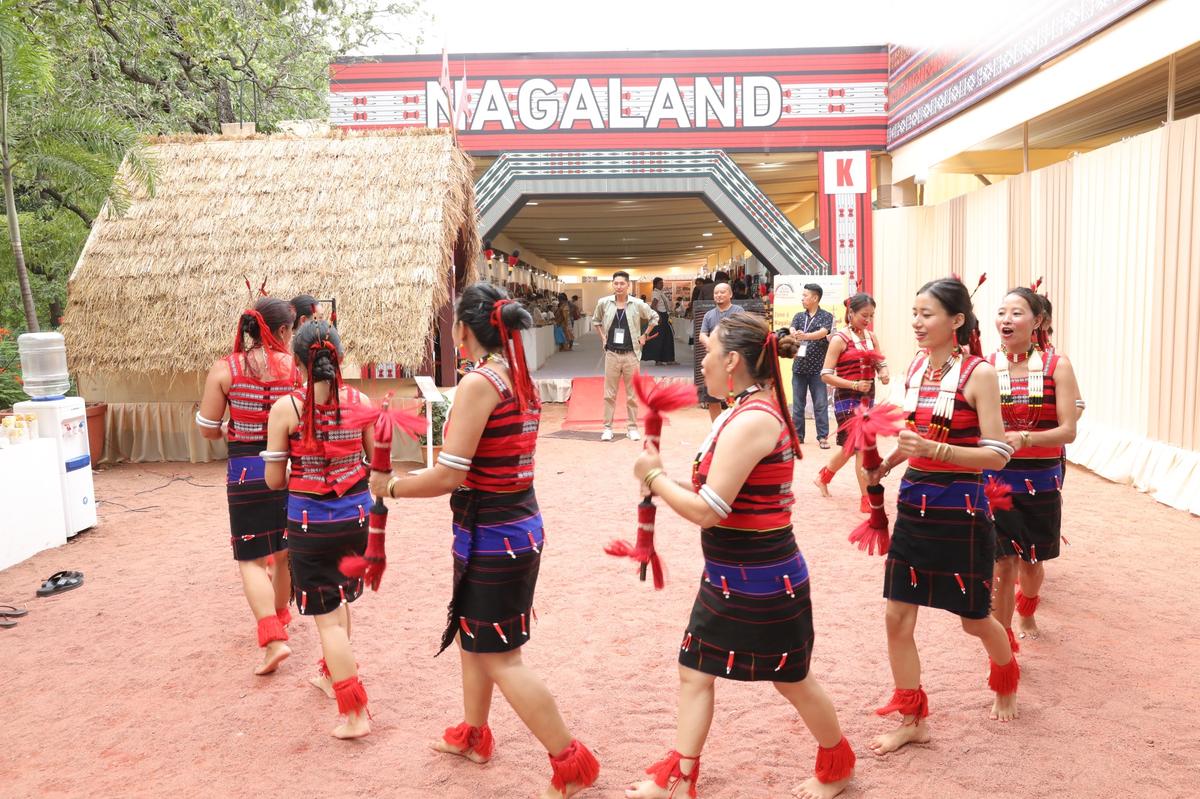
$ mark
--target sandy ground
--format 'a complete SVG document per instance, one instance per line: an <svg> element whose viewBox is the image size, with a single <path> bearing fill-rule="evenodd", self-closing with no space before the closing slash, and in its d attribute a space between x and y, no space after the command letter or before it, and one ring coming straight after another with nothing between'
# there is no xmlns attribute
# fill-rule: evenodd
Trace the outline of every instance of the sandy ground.
<svg viewBox="0 0 1200 799"><path fill-rule="evenodd" d="M392 504L389 568L380 591L354 604L355 648L374 713L374 734L359 742L338 742L327 735L336 720L330 702L306 683L320 649L311 620L293 624L293 656L274 677L256 678L254 629L228 549L221 463L120 466L96 475L102 524L69 544L0 573L0 601L27 605L32 612L14 629L0 630L0 665L7 688L0 753L0 793L4 796L257 796L532 797L549 776L547 757L502 699L493 706L498 755L485 768L429 751L428 742L460 718L458 662L453 652L433 660L450 581L449 514L445 498ZM947 613L923 611L917 633L931 702L933 742L878 759L866 748L871 736L892 726L871 712L891 694L882 615L881 560L861 554L844 540L861 515L848 469L833 482L834 500L822 500L809 482L825 455L810 443L797 470L797 536L811 567L818 640L812 669L831 694L860 760L850 797L1197 796L1200 773L1195 709L1200 701L1196 552L1200 521L1073 468L1066 492L1069 546L1051 566L1040 615L1045 637L1022 652L1021 720L1006 725L987 721L986 656ZM548 407L539 449L537 485L549 533L537 603L540 618L525 658L549 683L572 729L600 756L603 774L591 796L614 796L673 743L676 650L694 594L702 558L695 530L666 511L659 512L659 545L671 574L666 590L656 593L600 548L610 537L632 537L636 488L628 469L639 444L557 437L564 407ZM812 772L815 745L789 707L768 685L721 683L699 791L703 797L785 797ZM670 473L684 477L708 417L695 409L676 415L664 438ZM32 597L41 579L60 568L86 572L84 587L46 600Z"/></svg>

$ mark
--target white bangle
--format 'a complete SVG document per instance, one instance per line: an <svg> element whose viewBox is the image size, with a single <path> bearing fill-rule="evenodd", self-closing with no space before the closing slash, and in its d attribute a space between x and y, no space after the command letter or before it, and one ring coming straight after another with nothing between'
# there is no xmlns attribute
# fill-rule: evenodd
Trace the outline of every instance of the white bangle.
<svg viewBox="0 0 1200 799"><path fill-rule="evenodd" d="M259 453L260 458L266 462L280 462L287 461L290 453L287 451L276 451L264 450Z"/></svg>
<svg viewBox="0 0 1200 799"><path fill-rule="evenodd" d="M198 412L195 415L195 421L198 426L210 429L220 429L222 426L222 420L211 420L204 417Z"/></svg>
<svg viewBox="0 0 1200 799"><path fill-rule="evenodd" d="M1075 402L1075 407L1082 410L1086 408L1086 402L1082 399L1076 399Z"/></svg>
<svg viewBox="0 0 1200 799"><path fill-rule="evenodd" d="M823 369L819 372L821 376L828 375L832 375L836 374L835 369Z"/></svg>
<svg viewBox="0 0 1200 799"><path fill-rule="evenodd" d="M471 470L472 460L443 452L438 454L437 463L451 469L459 471L468 472Z"/></svg>
<svg viewBox="0 0 1200 799"><path fill-rule="evenodd" d="M1004 457L1006 463L1011 460L1015 450L1006 442L990 439L983 439L981 438L978 443L978 447L991 449Z"/></svg>
<svg viewBox="0 0 1200 799"><path fill-rule="evenodd" d="M710 487L706 484L699 489L698 494L709 506L717 515L722 520L728 517L733 509Z"/></svg>

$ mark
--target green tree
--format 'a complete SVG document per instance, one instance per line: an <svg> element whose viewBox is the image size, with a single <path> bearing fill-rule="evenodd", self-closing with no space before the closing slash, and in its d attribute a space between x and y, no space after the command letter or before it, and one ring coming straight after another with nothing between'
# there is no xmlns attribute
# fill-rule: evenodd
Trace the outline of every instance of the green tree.
<svg viewBox="0 0 1200 799"><path fill-rule="evenodd" d="M154 170L135 129L126 121L96 107L67 108L55 105L55 56L31 18L15 0L0 0L0 163L8 234L27 330L38 331L40 327L21 235L21 221L17 204L17 194L54 199L90 225L96 211L107 202L112 213L123 213L129 203L131 186L138 185L153 192ZM117 175L116 171L123 160L126 167Z"/></svg>

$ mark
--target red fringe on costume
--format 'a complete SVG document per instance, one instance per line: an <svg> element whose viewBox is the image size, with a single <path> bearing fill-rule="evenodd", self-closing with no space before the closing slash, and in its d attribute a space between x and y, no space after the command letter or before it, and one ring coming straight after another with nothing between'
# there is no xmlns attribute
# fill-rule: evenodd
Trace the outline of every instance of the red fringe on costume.
<svg viewBox="0 0 1200 799"><path fill-rule="evenodd" d="M285 626L291 623L292 619L289 607L286 606L276 609L276 615L280 623Z"/></svg>
<svg viewBox="0 0 1200 799"><path fill-rule="evenodd" d="M1002 666L997 665L994 661L990 661L990 672L988 682L989 687L1000 696L1015 694L1019 683L1020 671L1015 654L1007 665Z"/></svg>
<svg viewBox="0 0 1200 799"><path fill-rule="evenodd" d="M284 641L288 640L288 635L280 618L276 615L271 615L258 620L257 626L258 638L258 643L260 647L264 647L273 641Z"/></svg>
<svg viewBox="0 0 1200 799"><path fill-rule="evenodd" d="M670 787L672 795L681 781L688 783L688 797L697 797L697 784L700 771L700 758L682 756L677 750L671 750L663 760L659 761L646 769L646 773L653 777L654 782L657 786L665 789ZM681 760L693 760L693 766L690 774L684 775L680 768Z"/></svg>
<svg viewBox="0 0 1200 799"><path fill-rule="evenodd" d="M856 761L855 753L844 735L836 746L829 748L819 747L816 763L815 774L819 782L827 784L845 779L852 774Z"/></svg>
<svg viewBox="0 0 1200 799"><path fill-rule="evenodd" d="M490 760L494 750L494 739L489 726L485 724L477 727L464 722L454 727L446 728L442 739L448 744L464 752L471 750L481 757Z"/></svg>
<svg viewBox="0 0 1200 799"><path fill-rule="evenodd" d="M903 716L913 716L919 719L929 716L928 697L921 686L916 689L896 689L887 705L876 710L877 715L886 716L893 712L898 712Z"/></svg>
<svg viewBox="0 0 1200 799"><path fill-rule="evenodd" d="M1005 628L1010 645L1011 651L1015 654L1020 651L1020 647L1012 629L1013 628Z"/></svg>
<svg viewBox="0 0 1200 799"><path fill-rule="evenodd" d="M1016 609L1019 615L1023 617L1029 617L1034 615L1040 602L1040 596L1027 597L1018 589L1016 593Z"/></svg>
<svg viewBox="0 0 1200 799"><path fill-rule="evenodd" d="M333 684L339 713L346 715L363 710L367 707L368 697L362 684L357 675Z"/></svg>
<svg viewBox="0 0 1200 799"><path fill-rule="evenodd" d="M552 771L551 785L565 796L568 785L573 784L583 787L591 786L599 776L599 763L587 747L573 739L570 744L557 756L549 755Z"/></svg>

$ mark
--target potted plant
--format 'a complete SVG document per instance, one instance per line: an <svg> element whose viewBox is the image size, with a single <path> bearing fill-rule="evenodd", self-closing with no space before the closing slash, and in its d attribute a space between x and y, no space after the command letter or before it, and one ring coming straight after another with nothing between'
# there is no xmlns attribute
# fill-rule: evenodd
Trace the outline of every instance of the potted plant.
<svg viewBox="0 0 1200 799"><path fill-rule="evenodd" d="M432 410L432 433L433 459L435 463L441 451L443 444L443 430L450 405L448 400L444 399L439 401L422 405L419 415L425 418L427 409ZM420 434L418 441L423 453L429 444L428 436Z"/></svg>

